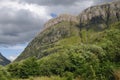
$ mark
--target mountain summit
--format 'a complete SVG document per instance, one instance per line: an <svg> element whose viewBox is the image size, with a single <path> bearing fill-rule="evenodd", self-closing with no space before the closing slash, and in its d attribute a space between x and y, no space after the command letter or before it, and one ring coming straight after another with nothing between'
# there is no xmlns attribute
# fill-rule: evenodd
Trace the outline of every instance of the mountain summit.
<svg viewBox="0 0 120 80"><path fill-rule="evenodd" d="M73 45L85 43L93 43L95 39L96 41L99 33L109 28L113 24L120 21L120 1L116 1L116 2L109 3L96 6L91 6L93 7L88 8L81 13L77 16L73 16L68 14L64 14L59 16L56 18L49 20L44 26L44 30L37 35L29 44L22 53L15 61L19 61L27 58L33 56L37 57L39 59L45 56L47 56L56 52L64 51L66 47L68 47L71 45ZM89 31L85 33L85 31ZM90 31L90 35L89 33Z"/></svg>

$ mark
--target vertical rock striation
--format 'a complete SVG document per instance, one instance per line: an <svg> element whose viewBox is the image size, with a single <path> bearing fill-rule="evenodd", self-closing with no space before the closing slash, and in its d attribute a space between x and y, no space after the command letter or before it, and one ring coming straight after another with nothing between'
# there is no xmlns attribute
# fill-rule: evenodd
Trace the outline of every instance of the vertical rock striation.
<svg viewBox="0 0 120 80"><path fill-rule="evenodd" d="M120 1L116 1L118 2L114 2L106 4L95 6L91 6L93 7L88 8L85 10L80 14L78 16L79 21L81 26L83 27L84 26L88 27L92 25L93 23L94 25L97 24L97 27L101 26L101 27L105 25L107 26L105 27L109 27L109 24L111 24L117 21L120 21Z"/></svg>

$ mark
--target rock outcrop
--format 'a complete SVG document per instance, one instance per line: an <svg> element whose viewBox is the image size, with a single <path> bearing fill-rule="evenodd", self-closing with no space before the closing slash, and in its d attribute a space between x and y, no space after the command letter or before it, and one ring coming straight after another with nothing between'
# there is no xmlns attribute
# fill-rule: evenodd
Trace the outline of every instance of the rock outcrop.
<svg viewBox="0 0 120 80"><path fill-rule="evenodd" d="M93 7L88 8L85 10L79 15L78 16L79 21L82 26L84 25L85 26L89 26L91 24L98 24L96 25L101 24L105 24L108 28L109 24L111 24L117 21L120 21L120 1L115 1L117 2L114 2L106 4L95 6L91 6Z"/></svg>
<svg viewBox="0 0 120 80"><path fill-rule="evenodd" d="M10 63L11 62L7 59L0 53L0 65L4 66Z"/></svg>
<svg viewBox="0 0 120 80"><path fill-rule="evenodd" d="M45 22L44 28L48 28L57 24L64 21L70 22L74 22L78 23L77 17L72 15L67 14L63 14L61 15L56 18L49 20L46 24Z"/></svg>

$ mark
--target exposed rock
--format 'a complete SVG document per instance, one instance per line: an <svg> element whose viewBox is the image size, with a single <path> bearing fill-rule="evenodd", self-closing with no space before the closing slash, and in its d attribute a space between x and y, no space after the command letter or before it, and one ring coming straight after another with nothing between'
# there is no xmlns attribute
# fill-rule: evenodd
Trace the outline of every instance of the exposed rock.
<svg viewBox="0 0 120 80"><path fill-rule="evenodd" d="M55 52L61 49L59 49L60 46L59 41L60 41L64 39L71 38L69 37L77 36L77 34L79 39L79 28L74 26L77 24L73 23L66 22L62 22L46 29L43 31L33 39L31 43L30 42L28 46L23 52L15 61L21 61L19 60L27 58L31 56L37 56L35 57L40 58L46 56Z"/></svg>
<svg viewBox="0 0 120 80"><path fill-rule="evenodd" d="M78 21L76 17L76 16L71 15L67 14L63 14L61 15L56 18L50 20L43 26L46 28L53 26L63 21L74 22L76 22L77 24Z"/></svg>
<svg viewBox="0 0 120 80"><path fill-rule="evenodd" d="M115 22L120 21L120 1L116 2L114 2L106 4L95 6L88 8L81 13L80 15L76 16L74 16L66 14L61 15L54 19L49 20L44 26L45 27L43 31L38 34L29 44L23 52L15 61L19 61L23 59L25 59L32 56L36 56L38 58L43 58L41 57L46 56L55 52L57 52L57 50L60 50L61 45L60 41L61 42L65 40L68 40L66 43L70 41L69 39L73 39L74 43L71 44L73 45L75 43L79 43L81 39L77 39L81 37L80 36L81 28L89 29L89 28L95 31L98 30L103 30L107 28L111 24ZM69 42L68 44L65 45L69 45ZM77 38L75 37L76 35L77 37Z"/></svg>
<svg viewBox="0 0 120 80"><path fill-rule="evenodd" d="M88 8L81 13L78 17L79 21L82 26L84 25L84 26L92 24L106 24L106 26L110 26L107 24L113 23L117 21L120 21L120 1L116 1L118 2L114 2L106 4L95 6L91 6L93 7Z"/></svg>

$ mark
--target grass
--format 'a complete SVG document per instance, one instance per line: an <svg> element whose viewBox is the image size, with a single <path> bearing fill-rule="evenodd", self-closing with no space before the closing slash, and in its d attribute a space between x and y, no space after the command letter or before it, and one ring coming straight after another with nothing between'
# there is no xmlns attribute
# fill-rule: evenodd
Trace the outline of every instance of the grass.
<svg viewBox="0 0 120 80"><path fill-rule="evenodd" d="M15 80L68 80L64 77L54 76L49 77L45 76L43 77L31 77L28 79L12 79Z"/></svg>
<svg viewBox="0 0 120 80"><path fill-rule="evenodd" d="M12 79L15 80L70 80L65 77L53 76L49 77L45 76L41 77L31 77L28 79ZM83 80L79 77L75 78L77 79L73 79L76 80Z"/></svg>

